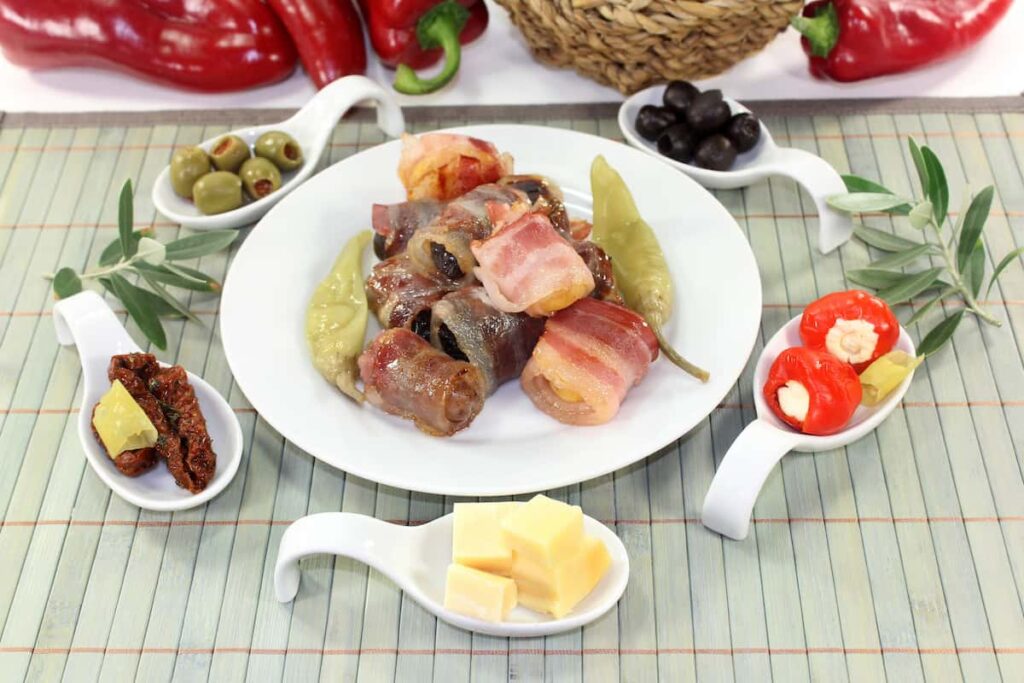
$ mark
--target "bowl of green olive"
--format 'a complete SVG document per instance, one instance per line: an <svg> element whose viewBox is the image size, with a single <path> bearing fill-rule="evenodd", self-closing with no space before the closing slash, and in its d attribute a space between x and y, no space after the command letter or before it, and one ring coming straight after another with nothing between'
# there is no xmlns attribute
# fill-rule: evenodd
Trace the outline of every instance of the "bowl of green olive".
<svg viewBox="0 0 1024 683"><path fill-rule="evenodd" d="M787 176L802 186L815 202L819 213L819 249L825 254L848 240L854 230L849 217L827 206L827 197L847 192L845 184L836 170L822 158L805 150L777 145L767 126L740 103L723 95L720 90L702 90L685 81L674 81L639 91L625 100L618 111L618 125L626 141L634 147L653 155L710 189L732 189L745 187L771 176Z"/></svg>
<svg viewBox="0 0 1024 683"><path fill-rule="evenodd" d="M391 95L374 81L361 76L350 76L336 81L320 91L292 117L281 123L240 129L194 145L174 149L169 166L157 177L152 194L153 204L161 214L183 226L197 230L235 228L255 223L283 197L313 174L337 121L360 100L376 102L378 126L390 137L400 136L404 129L404 120L400 109Z"/></svg>

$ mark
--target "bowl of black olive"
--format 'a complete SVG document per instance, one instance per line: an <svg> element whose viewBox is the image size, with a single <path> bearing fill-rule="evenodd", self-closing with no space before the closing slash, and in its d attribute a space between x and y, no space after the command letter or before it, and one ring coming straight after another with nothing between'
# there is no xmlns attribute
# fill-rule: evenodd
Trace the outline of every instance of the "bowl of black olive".
<svg viewBox="0 0 1024 683"><path fill-rule="evenodd" d="M750 184L764 175L743 172L755 167L774 146L769 133L757 117L739 103L727 98L717 89L701 90L690 82L673 81L665 85L649 88L632 95L620 108L618 121L626 140L635 147L658 155L707 186L716 188L739 187Z"/></svg>

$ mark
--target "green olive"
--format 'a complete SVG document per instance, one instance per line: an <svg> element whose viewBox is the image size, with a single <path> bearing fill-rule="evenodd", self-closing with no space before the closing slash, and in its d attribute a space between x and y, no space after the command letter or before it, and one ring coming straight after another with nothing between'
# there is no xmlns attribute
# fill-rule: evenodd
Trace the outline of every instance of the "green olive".
<svg viewBox="0 0 1024 683"><path fill-rule="evenodd" d="M177 149L173 154L170 165L170 180L175 193L186 198L191 198L193 193L193 186L198 179L211 171L210 160L204 150L194 145Z"/></svg>
<svg viewBox="0 0 1024 683"><path fill-rule="evenodd" d="M195 184L193 188L193 199L196 206L202 213L207 215L221 213L235 209L242 205L242 183L239 177L232 173L224 171L216 171L203 176Z"/></svg>
<svg viewBox="0 0 1024 683"><path fill-rule="evenodd" d="M303 164L303 155L302 150L298 143L288 134L280 131L269 131L258 138L255 144L255 155L271 160L281 171L292 171Z"/></svg>
<svg viewBox="0 0 1024 683"><path fill-rule="evenodd" d="M277 167L267 159L260 157L255 157L247 160L243 163L239 173L245 190L252 199L259 199L279 189L281 185L281 174Z"/></svg>
<svg viewBox="0 0 1024 683"><path fill-rule="evenodd" d="M250 157L250 151L248 145L239 137L235 135L227 135L216 141L211 150L210 155L212 161L217 170L236 173L244 161Z"/></svg>

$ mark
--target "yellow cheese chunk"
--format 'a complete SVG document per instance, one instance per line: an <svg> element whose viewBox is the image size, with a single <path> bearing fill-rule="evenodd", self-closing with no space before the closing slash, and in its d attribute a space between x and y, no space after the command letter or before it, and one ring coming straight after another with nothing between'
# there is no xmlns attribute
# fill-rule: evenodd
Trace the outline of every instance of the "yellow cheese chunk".
<svg viewBox="0 0 1024 683"><path fill-rule="evenodd" d="M517 603L517 590L515 582L508 578L485 572L458 564L451 564L447 570L444 607L452 611L482 620L494 622L502 621Z"/></svg>
<svg viewBox="0 0 1024 683"><path fill-rule="evenodd" d="M527 503L508 514L502 521L503 540L515 553L544 568L551 569L577 552L583 536L582 509L538 494Z"/></svg>
<svg viewBox="0 0 1024 683"><path fill-rule="evenodd" d="M576 554L551 569L545 568L516 554L513 561L511 574L517 585L519 602L530 609L551 614L555 619L567 615L587 595L591 592L610 567L611 560L605 544L595 537L585 536Z"/></svg>
<svg viewBox="0 0 1024 683"><path fill-rule="evenodd" d="M501 502L497 503L455 503L454 508L453 539L453 562L484 571L507 575L512 562L512 551L502 540L501 521L511 512L523 504L515 502Z"/></svg>
<svg viewBox="0 0 1024 683"><path fill-rule="evenodd" d="M143 410L119 381L115 380L108 391L100 399L93 416L93 424L109 456L113 458L128 450L152 447L156 444L158 437L157 430Z"/></svg>

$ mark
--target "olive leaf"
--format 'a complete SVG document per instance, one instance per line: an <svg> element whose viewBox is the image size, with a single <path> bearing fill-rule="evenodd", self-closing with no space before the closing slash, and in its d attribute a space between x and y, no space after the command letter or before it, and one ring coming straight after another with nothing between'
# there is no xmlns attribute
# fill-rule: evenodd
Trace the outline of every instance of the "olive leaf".
<svg viewBox="0 0 1024 683"><path fill-rule="evenodd" d="M905 326L913 325L921 319L931 310L943 300L956 292L956 288L950 286L941 291L918 308L910 318L906 321Z"/></svg>
<svg viewBox="0 0 1024 683"><path fill-rule="evenodd" d="M887 211L906 204L907 200L897 195L873 192L858 192L831 196L827 198L828 205L842 211L857 213Z"/></svg>
<svg viewBox="0 0 1024 683"><path fill-rule="evenodd" d="M921 150L912 136L908 141L908 145L913 162L917 171L922 192L928 196L929 182L929 178L928 169L923 157Z"/></svg>
<svg viewBox="0 0 1024 683"><path fill-rule="evenodd" d="M1024 254L1024 247L1020 247L1006 255L995 268L991 277L988 288L986 291L986 296L990 293L998 278L1007 267L1015 261L1019 257Z"/></svg>
<svg viewBox="0 0 1024 683"><path fill-rule="evenodd" d="M194 322L199 322L198 318L188 310L188 308L167 291L161 284L153 279L149 274L144 272L139 273L149 286L151 290L171 308L177 314Z"/></svg>
<svg viewBox="0 0 1024 683"><path fill-rule="evenodd" d="M142 289L130 283L121 275L114 273L109 278L111 287L117 298L121 300L129 314L146 337L158 348L162 350L166 349L167 344L166 335L157 313Z"/></svg>
<svg viewBox="0 0 1024 683"><path fill-rule="evenodd" d="M976 298L980 291L984 278L986 265L985 260L985 251L983 242L980 240L975 243L975 247L971 253L963 272L964 279L971 284L971 291Z"/></svg>
<svg viewBox="0 0 1024 683"><path fill-rule="evenodd" d="M926 227L931 221L933 210L932 202L925 200L913 206L908 215L909 221L913 227L920 230Z"/></svg>
<svg viewBox="0 0 1024 683"><path fill-rule="evenodd" d="M154 266L143 262L136 264L136 269L141 274L147 275L153 280L160 283L193 291L210 292L219 290L219 283L208 276L197 271L191 271L167 262L165 262L159 266Z"/></svg>
<svg viewBox="0 0 1024 683"><path fill-rule="evenodd" d="M936 267L923 271L909 274L902 280L879 291L877 295L891 305L904 302L938 284L939 276L943 270L941 267Z"/></svg>
<svg viewBox="0 0 1024 683"><path fill-rule="evenodd" d="M892 233L858 224L854 229L854 235L867 244L883 251L892 252L901 251L918 245L919 243L896 235Z"/></svg>
<svg viewBox="0 0 1024 683"><path fill-rule="evenodd" d="M149 237L143 237L138 241L137 254L141 261L151 265L158 266L165 260L166 254L166 247L161 243L156 240Z"/></svg>
<svg viewBox="0 0 1024 683"><path fill-rule="evenodd" d="M935 252L931 244L917 244L902 250L892 253L869 264L868 268L882 270L902 267L912 262L923 255L929 254Z"/></svg>
<svg viewBox="0 0 1024 683"><path fill-rule="evenodd" d="M974 196L966 212L962 217L962 225L958 239L957 257L958 265L961 269L965 268L981 237L985 222L989 214L994 194L993 186L988 186Z"/></svg>
<svg viewBox="0 0 1024 683"><path fill-rule="evenodd" d="M854 175L841 175L849 193L875 193L893 195L897 194L880 184L865 178ZM888 212L900 215L906 215L911 209L911 205L909 203L891 208Z"/></svg>
<svg viewBox="0 0 1024 683"><path fill-rule="evenodd" d="M927 196L933 207L933 213L936 225L940 226L944 223L948 212L949 192L948 185L942 165L929 147L923 146L920 151L927 169L928 179L928 185Z"/></svg>
<svg viewBox="0 0 1024 683"><path fill-rule="evenodd" d="M182 260L200 257L217 252L227 247L237 238L238 234L237 230L220 230L204 232L175 240L166 244L166 260Z"/></svg>
<svg viewBox="0 0 1024 683"><path fill-rule="evenodd" d="M55 273L53 280L53 287L55 295L59 299L63 299L74 295L82 291L82 282L77 273L72 269L68 267L63 267Z"/></svg>
<svg viewBox="0 0 1024 683"><path fill-rule="evenodd" d="M132 239L134 217L133 206L133 192L131 179L125 181L120 192L118 210L118 228L123 257L130 257L135 254L138 243Z"/></svg>
<svg viewBox="0 0 1024 683"><path fill-rule="evenodd" d="M893 286L905 278L906 274L896 271L883 270L872 268L863 268L850 270L846 272L846 278L853 283L863 286L875 289L880 289Z"/></svg>
<svg viewBox="0 0 1024 683"><path fill-rule="evenodd" d="M139 296L156 314L159 317L179 318L184 317L160 297L147 290L137 287ZM109 277L97 278L105 290L115 296L117 296Z"/></svg>
<svg viewBox="0 0 1024 683"><path fill-rule="evenodd" d="M946 318L929 332L917 347L917 354L925 356L929 356L936 352L943 345L950 339L964 316L965 310L961 309L954 314Z"/></svg>

